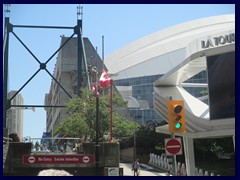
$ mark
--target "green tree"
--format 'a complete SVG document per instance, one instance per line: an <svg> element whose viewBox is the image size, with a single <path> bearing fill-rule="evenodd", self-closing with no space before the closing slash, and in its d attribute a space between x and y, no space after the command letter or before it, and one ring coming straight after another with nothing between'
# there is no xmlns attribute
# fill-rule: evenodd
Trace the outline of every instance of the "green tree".
<svg viewBox="0 0 240 180"><path fill-rule="evenodd" d="M96 99L93 95L92 91L85 88L82 91L82 96L73 98L70 100L66 107L66 110L68 114L68 117L64 119L54 131L54 134L62 134L66 136L72 137L76 137L85 138L90 137L93 141L95 137L96 117ZM99 134L100 140L104 140L104 135L109 135L110 129L110 98L109 94L104 96L99 96ZM119 114L118 112L114 111L112 115L113 123L113 138L116 140L123 137L127 137L132 135L133 129L137 126L135 122L129 121ZM127 107L127 103L122 98L119 93L113 93L113 105L116 107Z"/></svg>
<svg viewBox="0 0 240 180"><path fill-rule="evenodd" d="M196 161L208 161L209 159L212 160L216 160L217 158L217 154L220 153L233 153L234 151L233 142L232 137L222 137L220 138L213 138L199 139L195 139L194 142L194 149L195 157ZM221 151L221 152L219 151L220 149Z"/></svg>

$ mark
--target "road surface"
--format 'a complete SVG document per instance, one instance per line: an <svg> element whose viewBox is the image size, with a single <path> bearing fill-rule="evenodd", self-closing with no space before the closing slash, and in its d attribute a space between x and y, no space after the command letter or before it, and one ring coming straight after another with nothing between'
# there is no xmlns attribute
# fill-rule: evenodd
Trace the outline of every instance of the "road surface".
<svg viewBox="0 0 240 180"><path fill-rule="evenodd" d="M148 165L146 164L141 164L140 162L140 176L167 176L167 172L156 168ZM120 165L119 166L123 168L123 175L126 176L133 176L133 171L131 170L132 168L132 163L120 163Z"/></svg>

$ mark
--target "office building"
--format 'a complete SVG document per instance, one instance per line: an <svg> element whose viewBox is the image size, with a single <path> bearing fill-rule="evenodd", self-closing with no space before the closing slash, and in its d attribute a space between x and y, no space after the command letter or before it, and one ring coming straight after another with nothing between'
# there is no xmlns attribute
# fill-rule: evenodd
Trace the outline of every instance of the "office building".
<svg viewBox="0 0 240 180"><path fill-rule="evenodd" d="M71 38L59 52L57 58L55 68L53 74L54 78L58 81L65 90L65 91L52 79L50 87L49 93L45 95L45 105L65 106L69 101L73 97L77 97L77 64L78 42L78 38ZM88 38L83 38L87 63L90 74L90 81L95 83L96 79L96 74L92 69L98 70L98 77L102 71L103 65L101 59L95 49L91 43ZM65 109L60 107L56 108L45 107L46 113L46 132L51 132L67 115ZM83 63L82 73L83 87L87 87L87 82L85 74L84 64ZM62 37L61 41L61 45L67 41L68 37Z"/></svg>
<svg viewBox="0 0 240 180"><path fill-rule="evenodd" d="M18 133L17 134L20 140L23 138L23 108L17 107L11 107L7 112L7 122L8 134L14 133ZM21 94L19 93L11 100L12 105L23 105L23 98ZM15 95L17 91L10 91L8 94L8 99L9 99Z"/></svg>

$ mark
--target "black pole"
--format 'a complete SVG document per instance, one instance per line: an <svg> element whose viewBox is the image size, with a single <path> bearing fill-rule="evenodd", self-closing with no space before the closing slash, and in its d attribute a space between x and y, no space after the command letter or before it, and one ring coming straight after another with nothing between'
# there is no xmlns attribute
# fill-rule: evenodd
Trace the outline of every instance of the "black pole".
<svg viewBox="0 0 240 180"><path fill-rule="evenodd" d="M8 86L8 55L9 37L9 31L10 33L9 26L10 28L9 21L9 17L6 17L5 20L5 26L4 43L4 61L4 85L3 90L4 90L3 94L4 98L3 101L3 128L6 128L6 124L7 118L6 119L7 114L8 104L7 94Z"/></svg>
<svg viewBox="0 0 240 180"><path fill-rule="evenodd" d="M77 59L78 57L77 62L77 95L80 96L81 96L82 79L82 54L83 56L82 47L82 42L81 37L82 39L81 35L82 36L81 32L82 26L82 20L78 20L78 22L77 26L75 30L76 35L77 33L78 41L78 52Z"/></svg>
<svg viewBox="0 0 240 180"><path fill-rule="evenodd" d="M177 169L176 162L176 155L171 156L173 157L172 168L172 175L175 176L176 176L176 167ZM171 133L171 138L175 138L175 134L173 133ZM172 96L170 96L169 99L170 101L173 100Z"/></svg>
<svg viewBox="0 0 240 180"><path fill-rule="evenodd" d="M99 127L99 98L100 97L96 96L96 137L95 152L95 159L96 171L96 175L99 175L99 129L98 131Z"/></svg>

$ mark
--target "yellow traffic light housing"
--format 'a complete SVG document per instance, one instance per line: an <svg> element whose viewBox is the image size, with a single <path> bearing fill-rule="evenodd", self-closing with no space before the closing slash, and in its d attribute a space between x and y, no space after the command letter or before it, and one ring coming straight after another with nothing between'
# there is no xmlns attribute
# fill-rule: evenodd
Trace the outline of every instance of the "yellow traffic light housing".
<svg viewBox="0 0 240 180"><path fill-rule="evenodd" d="M168 119L169 129L170 133L185 133L186 131L185 115L184 108L184 102L180 100L169 100L168 103Z"/></svg>

